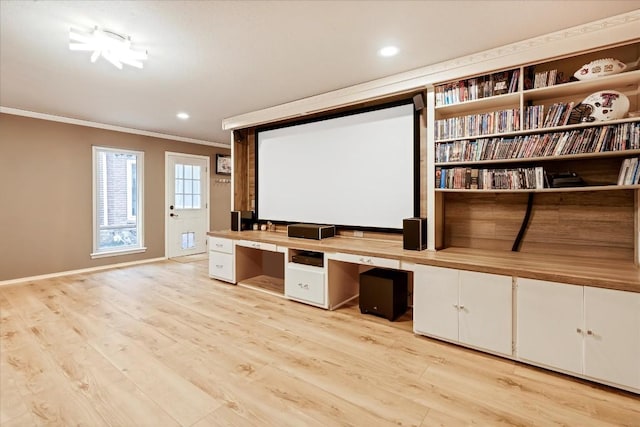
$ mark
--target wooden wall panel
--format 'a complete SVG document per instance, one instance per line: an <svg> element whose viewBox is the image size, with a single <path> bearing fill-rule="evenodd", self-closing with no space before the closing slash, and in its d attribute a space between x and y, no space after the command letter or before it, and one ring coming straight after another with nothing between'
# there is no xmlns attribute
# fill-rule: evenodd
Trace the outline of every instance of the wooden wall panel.
<svg viewBox="0 0 640 427"><path fill-rule="evenodd" d="M634 190L609 191L535 194L531 219L519 251L527 253L567 254L629 260L633 260L634 252ZM518 232L526 210L527 193L489 194L445 193L445 247L463 247L510 251Z"/></svg>

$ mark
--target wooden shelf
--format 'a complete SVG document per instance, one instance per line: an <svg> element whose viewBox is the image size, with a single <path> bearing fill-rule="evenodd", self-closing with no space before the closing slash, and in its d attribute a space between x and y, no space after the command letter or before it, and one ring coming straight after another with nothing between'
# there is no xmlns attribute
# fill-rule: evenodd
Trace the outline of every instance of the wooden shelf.
<svg viewBox="0 0 640 427"><path fill-rule="evenodd" d="M534 101L543 99L547 99L551 97L568 97L590 91L598 91L605 85L611 88L617 88L626 86L637 85L640 80L640 70L636 70L619 74L595 78L591 80L587 80L565 83L547 87L527 90L523 91L524 99L528 101Z"/></svg>
<svg viewBox="0 0 640 427"><path fill-rule="evenodd" d="M441 139L435 141L436 144L467 140L487 139L494 138L500 138L533 134L541 134L548 133L569 131L582 128L599 127L610 125L614 125L622 123L627 123L640 122L640 117L630 117L627 118L612 120L604 122L599 122L583 123L561 126L540 128L490 134Z"/></svg>
<svg viewBox="0 0 640 427"><path fill-rule="evenodd" d="M261 275L244 280L241 282L237 283L237 285L249 288L270 294L278 296L284 296L284 281L283 279L265 275Z"/></svg>
<svg viewBox="0 0 640 427"><path fill-rule="evenodd" d="M572 187L545 188L543 189L454 189L436 188L435 192L466 193L543 193L576 192L605 191L631 190L640 189L640 185L613 185L588 186Z"/></svg>
<svg viewBox="0 0 640 427"><path fill-rule="evenodd" d="M438 106L434 107L439 113L454 114L463 113L467 111L488 110L493 108L500 109L511 106L518 105L520 100L520 93L518 92L511 93L473 100Z"/></svg>
<svg viewBox="0 0 640 427"><path fill-rule="evenodd" d="M435 166L440 167L452 167L474 165L503 164L523 163L534 162L545 162L569 160L597 158L618 157L628 157L640 155L640 149L634 150L624 150L588 153L564 155L521 158L497 159L489 160L469 161L449 162L435 163Z"/></svg>

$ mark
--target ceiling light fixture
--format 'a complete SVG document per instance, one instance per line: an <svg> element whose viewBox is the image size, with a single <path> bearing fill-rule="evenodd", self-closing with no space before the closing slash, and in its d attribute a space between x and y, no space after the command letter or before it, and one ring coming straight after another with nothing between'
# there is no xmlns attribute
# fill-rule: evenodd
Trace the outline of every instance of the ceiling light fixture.
<svg viewBox="0 0 640 427"><path fill-rule="evenodd" d="M74 51L92 51L91 62L95 62L101 56L121 70L125 64L142 69L144 64L141 61L148 59L147 51L132 50L131 45L131 40L129 36L124 36L108 30L101 29L96 26L92 31L88 33L72 28L71 27L69 35L70 39L69 48Z"/></svg>
<svg viewBox="0 0 640 427"><path fill-rule="evenodd" d="M387 57L395 56L399 51L399 49L395 46L387 46L382 48L381 48L378 52L380 56Z"/></svg>
<svg viewBox="0 0 640 427"><path fill-rule="evenodd" d="M180 119L185 120L189 118L190 117L188 113L182 112L178 112L176 116Z"/></svg>

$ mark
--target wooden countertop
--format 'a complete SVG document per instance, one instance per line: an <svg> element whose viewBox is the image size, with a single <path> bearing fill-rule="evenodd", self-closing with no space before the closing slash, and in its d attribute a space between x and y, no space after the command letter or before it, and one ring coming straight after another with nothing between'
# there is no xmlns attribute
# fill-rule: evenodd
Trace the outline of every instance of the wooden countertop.
<svg viewBox="0 0 640 427"><path fill-rule="evenodd" d="M402 241L357 238L340 236L319 240L289 238L284 232L250 231L238 231L209 231L210 236L267 243L298 249L325 252L337 252L396 259L406 262L528 278L636 292L640 292L640 269L631 262L618 260L510 252L504 252L464 248L449 248L438 251L412 251L402 249Z"/></svg>

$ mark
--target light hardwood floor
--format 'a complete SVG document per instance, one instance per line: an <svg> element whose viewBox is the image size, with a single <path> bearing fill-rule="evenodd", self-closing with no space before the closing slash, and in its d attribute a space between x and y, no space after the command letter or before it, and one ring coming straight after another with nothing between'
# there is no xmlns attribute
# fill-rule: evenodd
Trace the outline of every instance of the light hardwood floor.
<svg viewBox="0 0 640 427"><path fill-rule="evenodd" d="M0 380L0 423L1 427L42 425L125 426L353 426L558 425L577 426L640 425L640 397L634 395L426 338L412 335L410 319L397 322L360 314L356 305L330 312L207 278L207 262L164 262L0 287L1 342Z"/></svg>

